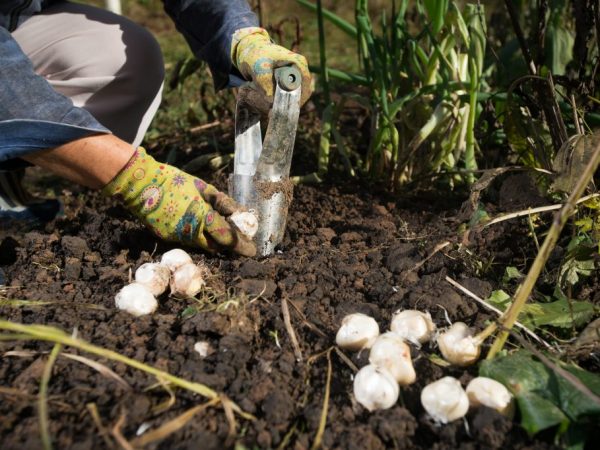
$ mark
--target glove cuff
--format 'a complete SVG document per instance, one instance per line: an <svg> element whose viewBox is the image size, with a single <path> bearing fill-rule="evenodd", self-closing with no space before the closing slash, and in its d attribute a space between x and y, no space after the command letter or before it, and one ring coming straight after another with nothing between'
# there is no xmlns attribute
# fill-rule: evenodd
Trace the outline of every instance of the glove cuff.
<svg viewBox="0 0 600 450"><path fill-rule="evenodd" d="M232 35L231 50L230 54L233 65L240 71L240 61L242 54L248 43L253 42L271 42L271 39L268 33L264 28L256 27L248 27L239 29ZM251 35L253 39L245 39Z"/></svg>
<svg viewBox="0 0 600 450"><path fill-rule="evenodd" d="M116 197L128 204L132 199L136 198L146 185L145 180L155 167L159 165L150 155L148 155L143 147L138 147L135 151L130 159L120 172L102 189L102 195L109 197Z"/></svg>

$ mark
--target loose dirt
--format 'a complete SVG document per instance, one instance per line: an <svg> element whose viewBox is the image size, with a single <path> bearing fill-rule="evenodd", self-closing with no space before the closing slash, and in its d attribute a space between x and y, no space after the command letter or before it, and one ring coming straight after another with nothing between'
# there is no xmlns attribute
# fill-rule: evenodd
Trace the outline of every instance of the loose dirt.
<svg viewBox="0 0 600 450"><path fill-rule="evenodd" d="M468 248L458 246L462 238L455 217L467 195L417 194L395 199L355 182L296 187L283 244L274 256L260 260L193 253L195 261L205 260L213 272L207 289L196 301L162 297L157 313L137 319L114 308L114 295L128 280L130 271L173 247L160 242L115 204L94 194L64 196L66 215L43 228L30 231L10 230L0 237L0 267L6 280L6 298L51 302L40 306L0 306L0 316L19 323L53 325L87 340L224 393L257 420L239 419L234 442L229 439L230 428L222 408L214 407L198 414L184 428L145 448L176 449L218 449L231 447L236 440L248 448L310 448L318 430L326 387L327 356L342 318L350 312L370 313L384 329L388 329L392 312L405 307L429 311L439 328L459 319L480 330L492 315L444 281L448 275L484 298L497 287L505 266L531 257L535 251L525 223L499 224L474 237ZM549 436L533 440L514 422L484 407L447 426L436 425L424 413L419 399L422 386L445 375L453 375L466 384L476 373L476 368L461 369L444 367L435 362L436 349L429 345L412 349L418 382L401 390L400 402L389 410L370 413L352 400L353 369L334 351L330 353L332 367L331 392L323 445L333 449L429 448L551 448ZM205 400L184 390L173 390L174 398L153 378L122 364L99 359L129 383L131 390L77 361L59 357L49 384L50 431L56 448L81 450L108 448L102 432L114 441L114 426L130 441L143 426L155 428ZM41 375L50 343L0 341L0 446L3 450L40 448L36 400ZM282 299L286 299L303 359L297 362L282 314ZM206 340L214 352L203 358L194 350L194 343ZM365 352L345 355L359 368L367 363ZM89 412L89 404L95 404L104 428L100 430ZM452 243L431 256L436 246L447 240ZM4 352L28 350L35 353L7 356ZM224 179L209 180L223 188ZM79 353L66 347L64 352Z"/></svg>

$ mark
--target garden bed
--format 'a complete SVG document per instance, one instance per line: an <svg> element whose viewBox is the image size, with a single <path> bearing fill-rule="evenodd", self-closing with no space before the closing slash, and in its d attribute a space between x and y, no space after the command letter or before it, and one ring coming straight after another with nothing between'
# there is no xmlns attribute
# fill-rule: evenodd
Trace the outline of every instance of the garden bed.
<svg viewBox="0 0 600 450"><path fill-rule="evenodd" d="M354 181L296 187L283 246L274 256L261 260L193 254L196 261L206 261L213 275L196 301L161 297L158 312L138 319L114 308L114 296L140 264L157 259L171 246L161 243L118 207L97 195L85 191L79 196L65 190L65 217L33 231L11 230L0 237L0 266L7 280L4 297L45 303L2 304L0 316L15 323L52 325L89 342L222 392L257 420L239 419L233 434L223 409L216 405L196 414L183 428L144 448L223 448L237 443L249 448L310 448L317 436L327 389L328 358L331 362L330 396L322 444L327 448L351 449L406 448L551 448L552 435L541 434L533 441L516 422L486 408L471 412L466 418L441 427L426 416L419 400L422 387L445 375L453 375L465 384L478 373L476 367L465 369L440 366L435 347L411 348L418 378L415 384L401 389L401 400L391 409L370 413L352 400L353 367L367 364L367 353L346 355L349 361L332 349L341 320L347 313L362 312L374 316L382 330L388 329L392 312L409 307L429 311L439 328L451 321L463 321L480 331L494 315L449 284L448 276L484 299L498 287L505 265L525 264L536 252L525 221L497 223L472 239L468 246L460 246L458 213L466 197L433 191L395 198ZM59 356L51 376L48 395L50 433L57 449L100 449L116 443L120 435L131 442L141 426L153 429L206 400L185 390L173 390L174 399L151 375L65 346L63 351L97 359L123 378L130 388L79 362ZM40 380L51 344L36 341L0 342L0 439L2 449L41 448L36 399ZM508 198L500 185L496 202L508 210L519 201L517 193ZM282 311L287 306L298 346L295 350ZM211 350L204 359L193 348L197 341L209 342ZM102 425L89 412L96 408ZM211 180L223 189L223 179ZM498 205L487 204L489 212Z"/></svg>

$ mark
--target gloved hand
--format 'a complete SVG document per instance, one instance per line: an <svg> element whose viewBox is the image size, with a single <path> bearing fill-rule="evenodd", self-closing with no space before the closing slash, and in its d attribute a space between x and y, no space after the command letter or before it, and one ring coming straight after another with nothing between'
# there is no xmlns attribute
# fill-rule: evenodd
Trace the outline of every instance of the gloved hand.
<svg viewBox="0 0 600 450"><path fill-rule="evenodd" d="M263 91L268 100L272 102L274 93L274 69L286 66L295 65L302 74L301 99L301 106L306 102L312 93L312 78L307 63L306 58L272 42L266 30L255 27L239 29L233 35L231 50L232 62L246 79L254 81L258 88Z"/></svg>
<svg viewBox="0 0 600 450"><path fill-rule="evenodd" d="M235 201L211 185L172 166L157 162L140 147L136 151L125 167L103 190L104 195L117 197L158 236L166 240L199 247L212 253L226 249L245 256L254 256L256 252L255 244L227 222L223 216L230 216L234 211L243 209Z"/></svg>

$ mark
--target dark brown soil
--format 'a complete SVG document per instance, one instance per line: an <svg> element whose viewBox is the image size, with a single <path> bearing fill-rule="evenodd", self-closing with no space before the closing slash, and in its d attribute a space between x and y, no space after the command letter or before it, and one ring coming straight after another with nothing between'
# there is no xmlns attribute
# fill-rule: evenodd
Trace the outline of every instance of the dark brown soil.
<svg viewBox="0 0 600 450"><path fill-rule="evenodd" d="M526 227L514 222L490 227L467 248L460 246L459 224L454 219L467 195L450 198L448 194L414 195L399 200L370 193L357 181L332 185L296 187L284 243L275 256L262 260L194 254L195 261L206 261L214 275L198 301L162 297L157 313L137 319L114 308L114 294L128 281L129 273L142 263L158 258L168 248L135 223L122 209L94 194L61 196L66 203L66 217L34 231L11 230L0 237L0 263L8 288L4 296L13 299L52 301L44 306L0 306L0 317L19 323L53 325L92 343L221 391L246 411L256 416L254 421L239 419L234 441L228 439L230 428L222 408L212 407L194 417L184 428L145 448L178 449L219 449L241 444L248 448L310 448L317 432L326 388L327 356L321 353L332 347L342 316L356 311L370 314L387 330L392 312L404 307L430 311L438 327L459 319L480 330L492 316L444 280L448 275L484 298L495 288L507 263L522 267L535 251ZM322 445L334 449L431 448L551 448L550 440L530 440L518 424L486 408L469 414L466 420L439 427L425 415L419 399L422 386L442 376L451 374L466 383L477 371L443 367L431 361L437 350L429 345L412 351L419 380L401 391L401 400L392 409L370 413L352 400L352 368L332 351L331 395ZM143 423L155 428L205 400L184 390L175 390L176 401L167 409L157 410L170 396L161 386L148 390L157 380L125 365L99 359L132 385L131 391L85 365L66 358L58 358L49 385L50 431L57 449L99 449L108 447L86 405L95 404L111 441L115 441L110 431L122 417L121 434L130 441ZM8 356L4 352L24 350L47 353L52 347L49 343L0 341L0 449L41 449L36 402L40 378L47 356L43 354ZM297 361L282 314L282 299L288 302L292 323L304 360ZM193 347L197 341L208 341L214 352L202 359ZM366 363L366 355L348 355L359 368ZM430 257L435 247L448 239L452 243ZM67 347L64 352L80 353Z"/></svg>

